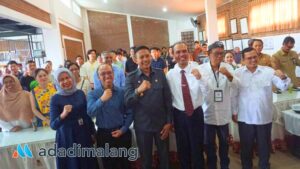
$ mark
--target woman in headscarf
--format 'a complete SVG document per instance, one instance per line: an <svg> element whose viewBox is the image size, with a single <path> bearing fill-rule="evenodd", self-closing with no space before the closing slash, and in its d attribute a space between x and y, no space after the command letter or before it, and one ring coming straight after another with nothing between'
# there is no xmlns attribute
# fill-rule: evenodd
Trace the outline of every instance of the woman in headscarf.
<svg viewBox="0 0 300 169"><path fill-rule="evenodd" d="M57 148L63 148L65 149L72 148L74 143L78 147L79 144L81 148L93 148L93 139L95 132L94 124L91 119L87 114L87 103L85 95L83 91L76 88L76 83L75 79L73 75L68 69L64 68L59 68L54 75L57 92L51 99L50 108L50 125L52 129L57 131L56 134L56 140ZM94 169L98 168L96 158L90 157L79 157L80 154L76 154L76 157L57 157L56 160L57 169Z"/></svg>
<svg viewBox="0 0 300 169"><path fill-rule="evenodd" d="M40 69L36 69L35 74L35 78L38 83L36 87L34 87L31 91L32 94L30 98L32 110L35 115L36 115L37 119L37 126L40 127L45 126L49 126L50 120L50 114L49 116L50 108L50 100L52 96L56 93L56 90L54 86L49 80L48 76L48 72L44 69L38 68Z"/></svg>
<svg viewBox="0 0 300 169"><path fill-rule="evenodd" d="M4 75L3 80L3 87L0 92L0 128L2 128L2 131L6 131L15 132L20 130L24 128L27 128L31 126L31 121L33 117L33 114L31 109L31 105L29 100L30 96L29 92L23 90L21 85L19 81L15 76L11 75Z"/></svg>
<svg viewBox="0 0 300 169"><path fill-rule="evenodd" d="M90 90L91 90L89 81L82 77L80 77L80 68L77 64L73 63L69 64L67 68L72 72L75 78L76 84L77 89L78 89L82 90L85 94L86 96L87 94Z"/></svg>

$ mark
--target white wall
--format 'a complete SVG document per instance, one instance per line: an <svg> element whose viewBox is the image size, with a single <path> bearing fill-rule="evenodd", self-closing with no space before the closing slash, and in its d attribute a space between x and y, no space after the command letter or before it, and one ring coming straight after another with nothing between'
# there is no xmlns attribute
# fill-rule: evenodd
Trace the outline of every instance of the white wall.
<svg viewBox="0 0 300 169"><path fill-rule="evenodd" d="M292 34L287 34L272 36L262 37L258 37L256 38L262 39L264 43L264 47L263 52L268 54L271 55L275 53L282 47L282 43L285 37L288 36L292 36L295 40L296 41L295 46L293 50L295 50L298 54L300 51L300 40L299 42L300 37L300 33L294 33ZM267 49L268 48L270 49Z"/></svg>
<svg viewBox="0 0 300 169"><path fill-rule="evenodd" d="M53 0L54 2L54 6L56 14L56 17L60 20L66 23L67 23L73 27L80 31L83 31L83 21L82 17L81 17L73 12L72 9L73 8L69 8L65 5L59 0Z"/></svg>
<svg viewBox="0 0 300 169"><path fill-rule="evenodd" d="M189 19L185 19L187 20L168 20L169 38L170 45L174 44L176 42L181 40L181 32L190 31L194 31L194 40L199 40L197 28L193 27Z"/></svg>

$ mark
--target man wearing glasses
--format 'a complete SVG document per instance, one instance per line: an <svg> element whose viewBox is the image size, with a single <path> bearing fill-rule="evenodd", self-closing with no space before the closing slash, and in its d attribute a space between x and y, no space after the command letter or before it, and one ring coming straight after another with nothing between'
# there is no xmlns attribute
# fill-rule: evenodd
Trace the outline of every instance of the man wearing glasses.
<svg viewBox="0 0 300 169"><path fill-rule="evenodd" d="M97 70L101 84L102 88L98 88L88 93L87 99L88 103L87 109L88 113L92 118L96 117L97 131L97 146L104 149L108 146L112 148L127 148L127 151L131 146L131 131L128 129L132 122L132 112L125 107L124 98L124 93L123 89L117 87L113 84L114 78L114 74L112 66L106 63L104 64L100 64ZM103 165L105 169L129 169L130 167L128 159L125 157L103 157L102 159Z"/></svg>
<svg viewBox="0 0 300 169"><path fill-rule="evenodd" d="M233 104L234 111L233 121L238 122L241 147L241 160L243 169L252 169L253 164L252 163L253 147L255 141L258 146L259 168L264 169L270 169L269 161L271 149L271 133L273 112L272 107L273 103L272 92L272 83L278 88L282 90L286 90L291 80L279 70L275 70L269 67L258 65L258 54L252 47L243 50L242 55L245 65L235 71L235 77L238 79L236 83L237 89L234 95L235 97Z"/></svg>
<svg viewBox="0 0 300 169"><path fill-rule="evenodd" d="M233 67L223 61L224 53L224 47L223 42L217 41L208 46L208 53L210 62L203 64L198 67L199 72L204 81L207 82L208 89L203 91L204 97L203 112L204 110L204 122L205 144L206 148L207 160L208 169L217 169L216 143L216 135L218 136L220 165L222 169L228 169L230 160L229 161L228 153L229 147L228 143L229 131L229 124L231 120L232 115L231 102L232 95L231 93L234 89L233 76L234 72Z"/></svg>

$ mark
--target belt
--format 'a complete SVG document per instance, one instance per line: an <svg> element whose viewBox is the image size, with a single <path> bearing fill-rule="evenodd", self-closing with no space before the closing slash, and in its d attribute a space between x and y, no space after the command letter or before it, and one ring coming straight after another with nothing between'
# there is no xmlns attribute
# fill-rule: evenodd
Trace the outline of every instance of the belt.
<svg viewBox="0 0 300 169"><path fill-rule="evenodd" d="M97 132L101 132L110 133L116 130L118 130L123 126L118 126L120 127L111 128L107 129L109 128L98 128Z"/></svg>

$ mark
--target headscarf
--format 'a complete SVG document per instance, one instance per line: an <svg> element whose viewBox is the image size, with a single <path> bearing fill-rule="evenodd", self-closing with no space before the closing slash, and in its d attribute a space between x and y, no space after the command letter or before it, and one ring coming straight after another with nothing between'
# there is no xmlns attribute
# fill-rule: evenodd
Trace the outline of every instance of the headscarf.
<svg viewBox="0 0 300 169"><path fill-rule="evenodd" d="M30 123L33 116L32 110L30 102L30 93L26 91L23 90L21 85L19 81L15 76L8 74L4 76L2 81L4 81L5 78L10 77L16 82L12 91L7 90L7 89L3 82L2 82L3 86L0 92L0 119L6 121L10 121L21 120Z"/></svg>
<svg viewBox="0 0 300 169"><path fill-rule="evenodd" d="M64 68L60 68L56 70L54 74L55 85L57 90L57 94L65 96L67 96L71 95L77 91L76 84L77 84L74 76L73 75L68 69ZM67 90L61 88L60 84L59 83L59 76L62 74L60 73L64 73L64 72L68 74L71 77L73 84L72 88Z"/></svg>

